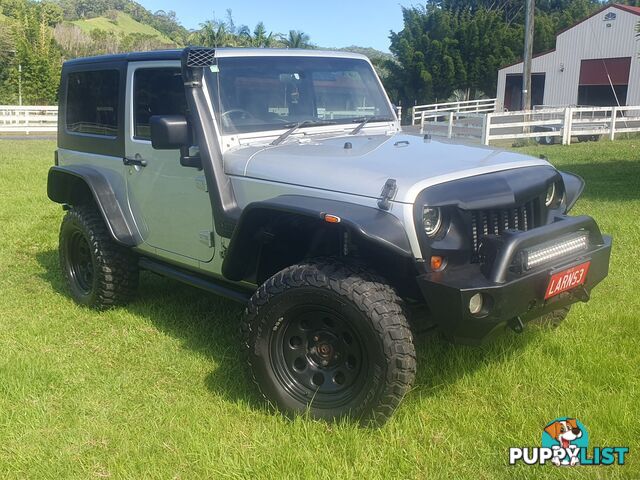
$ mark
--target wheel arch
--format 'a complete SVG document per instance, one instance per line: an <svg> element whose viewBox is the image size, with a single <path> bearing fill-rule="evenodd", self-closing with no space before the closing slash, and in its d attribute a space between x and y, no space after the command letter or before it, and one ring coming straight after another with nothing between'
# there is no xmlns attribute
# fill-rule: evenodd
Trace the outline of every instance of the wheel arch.
<svg viewBox="0 0 640 480"><path fill-rule="evenodd" d="M47 184L47 194L52 201L65 205L81 205L93 202L98 208L110 234L117 243L129 247L138 245L141 239L133 220L120 203L112 187L102 173L95 168L84 165L73 165L71 166L54 166L49 169Z"/></svg>
<svg viewBox="0 0 640 480"><path fill-rule="evenodd" d="M235 281L250 280L260 283L281 269L311 256L349 255L345 248L355 247L368 253L375 252L375 263L386 261L398 267L398 261L410 269L415 263L403 224L390 213L371 207L340 201L295 195L284 195L264 201L251 203L244 209L226 252L221 272L227 279ZM338 222L330 223L324 218L328 215L337 217ZM386 271L383 265L375 265L381 270Z"/></svg>

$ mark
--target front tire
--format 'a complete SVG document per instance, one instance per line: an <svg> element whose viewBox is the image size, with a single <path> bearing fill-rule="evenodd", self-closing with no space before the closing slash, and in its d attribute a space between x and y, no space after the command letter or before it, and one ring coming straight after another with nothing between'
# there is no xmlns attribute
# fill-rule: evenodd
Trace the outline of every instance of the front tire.
<svg viewBox="0 0 640 480"><path fill-rule="evenodd" d="M72 297L79 304L99 309L103 309L127 303L134 296L138 282L138 269L135 255L129 249L114 243L99 212L91 206L84 205L71 207L67 212L62 222L59 240L59 255L61 268Z"/></svg>
<svg viewBox="0 0 640 480"><path fill-rule="evenodd" d="M365 269L332 260L307 262L284 269L265 282L251 299L243 325L243 333L254 380L266 398L287 414L309 412L312 417L329 420L347 417L359 419L363 424L382 424L388 419L410 388L415 376L416 362L414 344L400 299L392 288L380 278Z"/></svg>

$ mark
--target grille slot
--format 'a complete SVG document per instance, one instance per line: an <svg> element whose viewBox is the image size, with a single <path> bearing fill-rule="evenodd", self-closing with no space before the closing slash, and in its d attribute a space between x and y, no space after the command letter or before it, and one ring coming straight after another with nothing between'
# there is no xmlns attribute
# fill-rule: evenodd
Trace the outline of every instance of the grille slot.
<svg viewBox="0 0 640 480"><path fill-rule="evenodd" d="M498 209L478 210L470 211L471 225L471 242L472 252L471 259L472 263L478 263L482 261L480 257L479 250L482 237L490 234L495 235L499 235L508 230L519 230L526 231L537 226L535 223L535 200L531 200L523 205L507 209Z"/></svg>

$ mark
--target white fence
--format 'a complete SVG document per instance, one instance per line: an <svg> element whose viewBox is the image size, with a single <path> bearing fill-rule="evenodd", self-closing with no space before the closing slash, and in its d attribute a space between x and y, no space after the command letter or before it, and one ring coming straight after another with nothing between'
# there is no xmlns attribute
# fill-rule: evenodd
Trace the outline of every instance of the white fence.
<svg viewBox="0 0 640 480"><path fill-rule="evenodd" d="M58 110L57 106L4 106L0 105L0 133L14 133L29 134L33 132L57 132Z"/></svg>
<svg viewBox="0 0 640 480"><path fill-rule="evenodd" d="M489 113L495 111L496 101L495 97L490 99L486 99L463 101L439 103L423 105L419 105L412 107L412 125L422 125L425 119L436 113L451 112L478 113Z"/></svg>
<svg viewBox="0 0 640 480"><path fill-rule="evenodd" d="M598 138L605 136L613 141L618 133L640 132L640 106L626 106L624 107L571 107L547 108L528 111L477 113L451 112L425 114L421 115L421 132L451 137L476 137L483 145L489 145L491 141L513 139L534 138L541 143L561 143L568 146L575 136L579 141Z"/></svg>

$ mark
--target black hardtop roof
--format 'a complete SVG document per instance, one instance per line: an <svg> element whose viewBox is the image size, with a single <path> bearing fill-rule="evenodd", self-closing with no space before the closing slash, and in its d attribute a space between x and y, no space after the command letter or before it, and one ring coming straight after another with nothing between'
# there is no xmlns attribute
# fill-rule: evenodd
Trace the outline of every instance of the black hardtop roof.
<svg viewBox="0 0 640 480"><path fill-rule="evenodd" d="M73 66L87 64L136 61L155 60L159 61L164 60L180 60L183 49L172 49L170 50L161 50L142 52L136 52L116 54L100 55L96 56L84 57L69 60L64 63L65 66Z"/></svg>

